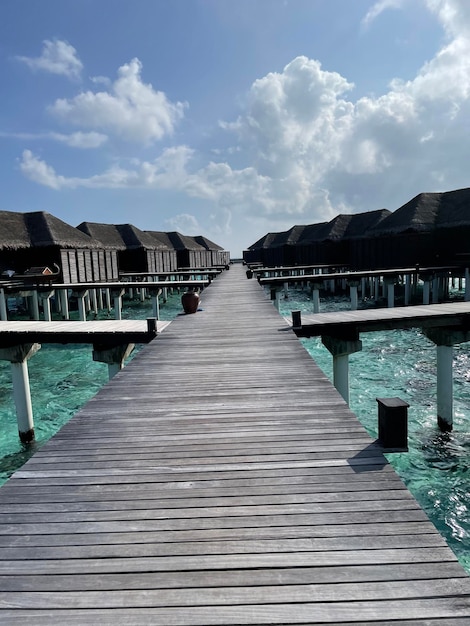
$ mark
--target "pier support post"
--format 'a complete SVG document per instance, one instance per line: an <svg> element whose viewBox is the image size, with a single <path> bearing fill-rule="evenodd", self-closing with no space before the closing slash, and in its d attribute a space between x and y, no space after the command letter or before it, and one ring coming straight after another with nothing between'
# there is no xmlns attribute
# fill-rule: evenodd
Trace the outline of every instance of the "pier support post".
<svg viewBox="0 0 470 626"><path fill-rule="evenodd" d="M333 357L333 381L334 385L345 401L349 404L349 355L362 350L362 343L357 332L349 338L344 338L322 335L322 343L329 351Z"/></svg>
<svg viewBox="0 0 470 626"><path fill-rule="evenodd" d="M159 297L162 293L162 289L158 288L154 288L150 287L148 290L150 294L152 303L153 315L155 319L159 320Z"/></svg>
<svg viewBox="0 0 470 626"><path fill-rule="evenodd" d="M405 306L408 306L410 302L411 286L411 276L410 274L406 274L405 279L405 287L404 302Z"/></svg>
<svg viewBox="0 0 470 626"><path fill-rule="evenodd" d="M22 443L31 443L34 439L34 423L31 398L27 360L33 356L41 347L38 343L22 344L6 348L0 348L0 359L10 361L11 365L13 392L14 401L16 409L19 438Z"/></svg>
<svg viewBox="0 0 470 626"><path fill-rule="evenodd" d="M349 280L348 283L350 291L351 310L357 310L358 306L358 287L360 283L358 280Z"/></svg>
<svg viewBox="0 0 470 626"><path fill-rule="evenodd" d="M387 304L388 308L394 308L395 284L395 277L384 277L384 289L386 289L387 297Z"/></svg>
<svg viewBox="0 0 470 626"><path fill-rule="evenodd" d="M7 303L5 293L3 288L1 288L0 291L0 320L5 321L9 320L8 319L7 308Z"/></svg>
<svg viewBox="0 0 470 626"><path fill-rule="evenodd" d="M470 301L470 268L465 268L465 293L464 297L465 301Z"/></svg>
<svg viewBox="0 0 470 626"><path fill-rule="evenodd" d="M461 331L450 328L443 328L437 328L423 329L425 336L433 342L437 347L437 419L438 425L442 431L451 431L453 427L453 346L460 343L470 341L470 331Z"/></svg>
<svg viewBox="0 0 470 626"><path fill-rule="evenodd" d="M33 320L38 320L40 319L39 310L39 302L38 293L35 289L31 293L30 300L31 308L31 312Z"/></svg>
<svg viewBox="0 0 470 626"><path fill-rule="evenodd" d="M322 287L323 283L317 282L313 282L312 285L312 294L313 312L315 313L319 313L320 311L320 288Z"/></svg>
<svg viewBox="0 0 470 626"><path fill-rule="evenodd" d="M59 296L61 303L61 314L63 319L68 320L69 318L68 292L66 289L61 289L59 292Z"/></svg>
<svg viewBox="0 0 470 626"><path fill-rule="evenodd" d="M73 293L77 298L79 317L79 321L87 321L86 305L85 301L88 294L88 290L74 290Z"/></svg>
<svg viewBox="0 0 470 626"><path fill-rule="evenodd" d="M428 277L424 277L423 280L423 304L425 304L426 305L430 303L430 280Z"/></svg>
<svg viewBox="0 0 470 626"><path fill-rule="evenodd" d="M117 320L121 320L122 306L122 298L125 292L125 288L121 288L116 290L112 289L112 296L114 301L115 315L115 319Z"/></svg>
<svg viewBox="0 0 470 626"><path fill-rule="evenodd" d="M104 347L94 343L93 350L93 361L102 362L108 364L108 375L110 379L122 369L125 361L134 349L135 344L124 344L111 347Z"/></svg>
<svg viewBox="0 0 470 626"><path fill-rule="evenodd" d="M45 321L52 321L50 300L55 293L55 290L49 290L45 292L41 292L40 296L42 301L44 316Z"/></svg>

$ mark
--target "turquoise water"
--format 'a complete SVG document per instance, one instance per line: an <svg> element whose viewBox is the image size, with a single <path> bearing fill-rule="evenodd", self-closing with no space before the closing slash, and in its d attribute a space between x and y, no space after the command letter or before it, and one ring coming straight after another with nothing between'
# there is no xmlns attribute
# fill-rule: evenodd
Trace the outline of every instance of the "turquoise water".
<svg viewBox="0 0 470 626"><path fill-rule="evenodd" d="M436 388L435 347L419 331L413 330L361 334L363 350L350 356L350 405L372 437L377 437L377 397L400 397L409 403L409 452L387 457L453 550L470 574L470 495L468 485L470 454L470 343L454 347L454 429L452 433L441 433L436 424ZM15 410L12 398L10 364L0 360L0 484L26 461L36 448L46 441L92 397L108 379L107 365L92 361L91 346L62 346L45 345L28 361L37 441L31 446L22 446L18 440ZM318 339L304 339L302 343L328 377L332 378L332 357ZM280 314L290 316L290 310L312 311L312 302L306 292L292 291L288 300L281 300ZM152 315L151 302L124 300L122 318L144 319ZM170 320L182 312L179 295L174 293L160 309L160 318ZM349 309L348 299L330 299L321 301L321 310Z"/></svg>
<svg viewBox="0 0 470 626"><path fill-rule="evenodd" d="M87 401L91 399L108 380L108 365L92 360L92 345L67 345L43 344L41 348L28 362L36 441L32 445L24 446L19 442L15 407L13 402L10 363L5 361L0 362L0 485L33 454L36 450L62 427ZM153 316L151 299L145 301L124 299L121 315L123 319L145 319ZM160 320L170 320L182 312L181 295L175 293L169 295L166 303L160 305ZM110 313L101 311L98 317L114 319L114 309ZM78 319L78 312L71 312L70 319ZM130 358L134 357L139 349L137 345Z"/></svg>
<svg viewBox="0 0 470 626"><path fill-rule="evenodd" d="M362 351L350 355L350 406L371 436L377 438L378 397L399 397L409 403L409 453L387 454L388 459L457 556L464 568L470 572L470 342L454 347L454 427L452 433L443 433L438 429L436 419L436 347L417 329L368 333L361 334ZM301 339L304 347L332 381L332 357L319 338ZM290 291L289 299L280 301L280 314L290 317L292 309L312 314L312 302L307 293L300 291ZM322 299L320 311L350 309L349 299Z"/></svg>

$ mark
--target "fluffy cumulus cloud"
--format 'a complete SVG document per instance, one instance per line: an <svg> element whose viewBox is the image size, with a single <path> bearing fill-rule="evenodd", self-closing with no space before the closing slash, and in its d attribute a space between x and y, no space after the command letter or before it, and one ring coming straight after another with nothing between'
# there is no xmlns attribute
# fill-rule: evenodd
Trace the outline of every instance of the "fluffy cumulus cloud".
<svg viewBox="0 0 470 626"><path fill-rule="evenodd" d="M467 175L463 164L468 162L468 139L470 111L470 4L467 0L425 0L427 7L442 24L446 38L435 56L422 66L412 81L393 80L385 94L353 99L353 84L339 73L325 70L319 61L301 56L294 59L278 72L272 72L254 82L249 89L244 110L237 120L220 124L222 130L236 139L238 168L230 164L232 154L201 165L201 156L185 145L165 149L153 160L117 165L100 174L87 178L65 178L28 150L22 155L21 170L32 180L55 189L70 187L138 187L176 190L207 201L229 230L235 214L253 221L265 219L284 225L326 220L340 212L353 212L384 207L388 190L399 187L405 200L418 192L452 189ZM66 120L92 132L112 132L139 140L156 140L171 132L183 114L184 104L168 102L166 95L141 82L141 64L136 60L120 68L118 78L109 91L82 93L72 100L57 100L51 111ZM366 21L372 29L374 17L388 8L397 8L402 3L383 0L375 5Z"/></svg>
<svg viewBox="0 0 470 626"><path fill-rule="evenodd" d="M83 92L71 99L58 99L50 108L50 112L65 122L84 129L91 129L113 133L127 140L143 143L152 143L173 132L176 123L183 117L185 104L180 102L172 103L163 92L155 90L151 84L145 84L141 77L142 64L138 59L134 59L129 63L121 66L118 71L118 77L109 90L96 92L88 91Z"/></svg>
<svg viewBox="0 0 470 626"><path fill-rule="evenodd" d="M33 70L38 70L67 77L73 79L79 78L83 67L81 62L74 47L65 41L57 40L45 40L43 43L43 49L40 57L33 57L19 56L15 58L24 63Z"/></svg>

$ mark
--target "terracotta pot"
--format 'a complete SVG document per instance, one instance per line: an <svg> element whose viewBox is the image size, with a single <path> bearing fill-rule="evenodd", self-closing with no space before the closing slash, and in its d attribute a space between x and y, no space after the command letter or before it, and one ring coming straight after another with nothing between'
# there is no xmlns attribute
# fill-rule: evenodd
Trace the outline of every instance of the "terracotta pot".
<svg viewBox="0 0 470 626"><path fill-rule="evenodd" d="M196 292L192 291L188 291L182 295L181 302L185 313L188 314L196 313L199 303L199 296Z"/></svg>

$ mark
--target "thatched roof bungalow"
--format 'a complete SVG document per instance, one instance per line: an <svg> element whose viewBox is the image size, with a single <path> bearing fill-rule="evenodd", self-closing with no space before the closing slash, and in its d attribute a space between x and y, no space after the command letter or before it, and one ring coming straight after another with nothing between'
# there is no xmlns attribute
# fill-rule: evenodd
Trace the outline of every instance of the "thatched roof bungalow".
<svg viewBox="0 0 470 626"><path fill-rule="evenodd" d="M176 252L177 258L178 269L183 268L188 269L199 269L207 266L207 251L205 247L199 243L192 237L183 235L177 231L167 233L168 239Z"/></svg>
<svg viewBox="0 0 470 626"><path fill-rule="evenodd" d="M248 264L262 263L264 266L268 266L265 262L265 250L269 249L269 248L277 233L268 233L258 240L247 249L243 251L243 260Z"/></svg>
<svg viewBox="0 0 470 626"><path fill-rule="evenodd" d="M172 272L176 270L178 266L177 257L177 253L167 233L162 231L144 231L154 239L159 247L160 253L162 260L162 271L167 272Z"/></svg>
<svg viewBox="0 0 470 626"><path fill-rule="evenodd" d="M470 251L470 188L446 192L419 194L395 211L370 231L373 245L370 262L379 267L430 266L455 264Z"/></svg>
<svg viewBox="0 0 470 626"><path fill-rule="evenodd" d="M5 211L0 211L0 267L2 271L12 269L18 274L25 274L30 268L50 267L58 266L59 270L58 280L74 283L94 280L92 257L102 247L100 242L94 240L89 236L50 214L46 212L39 212L20 213Z"/></svg>
<svg viewBox="0 0 470 626"><path fill-rule="evenodd" d="M207 238L207 237L199 235L192 238L199 244L203 246L207 251L207 267L224 266L229 265L230 261L230 252L225 250L220 246Z"/></svg>
<svg viewBox="0 0 470 626"><path fill-rule="evenodd" d="M93 237L99 238L104 244L108 250L116 250L117 254L119 271L126 272L165 272L164 253L168 252L168 247L163 243L159 241L149 233L141 230L131 224L122 224L118 225L84 222L77 227Z"/></svg>

